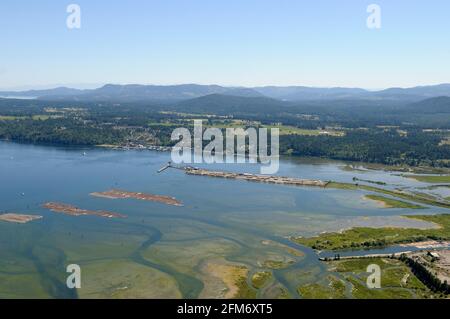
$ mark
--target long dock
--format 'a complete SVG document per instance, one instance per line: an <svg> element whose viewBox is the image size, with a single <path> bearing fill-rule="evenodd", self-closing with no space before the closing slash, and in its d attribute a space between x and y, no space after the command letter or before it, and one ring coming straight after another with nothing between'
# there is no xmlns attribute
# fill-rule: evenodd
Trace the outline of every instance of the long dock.
<svg viewBox="0 0 450 319"><path fill-rule="evenodd" d="M322 261L346 260L356 259L375 258L384 258L395 257L399 257L404 254L409 254L413 252L411 251L404 251L400 252L391 253L371 254L364 255L346 256L339 256L338 260L335 255L335 257L320 257L319 260ZM336 255L340 254L336 251Z"/></svg>
<svg viewBox="0 0 450 319"><path fill-rule="evenodd" d="M186 167L184 170L186 174L211 177L232 179L249 181L254 182L268 183L275 184L288 185L301 186L305 186L326 187L329 182L318 180L301 179L297 178L289 177L276 176L264 175L251 174L247 173L237 173L217 171L212 171L198 168Z"/></svg>

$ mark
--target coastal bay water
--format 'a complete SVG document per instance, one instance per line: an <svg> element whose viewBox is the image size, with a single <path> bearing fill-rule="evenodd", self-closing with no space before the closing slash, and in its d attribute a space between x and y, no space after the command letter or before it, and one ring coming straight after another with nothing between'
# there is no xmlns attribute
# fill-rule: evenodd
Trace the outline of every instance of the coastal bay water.
<svg viewBox="0 0 450 319"><path fill-rule="evenodd" d="M273 272L273 279L265 288L258 291L258 297L298 296L296 290L300 283L319 281L328 273L315 252L290 241L288 236L310 236L325 231L334 231L355 226L368 226L431 227L428 223L404 218L400 215L418 213L410 209L384 209L362 197L369 192L265 184L185 175L181 170L168 170L158 175L157 170L170 160L170 153L151 151L127 151L96 148L37 146L0 142L0 212L40 215L44 218L26 224L0 223L0 298L172 298L225 297L233 273L245 269L249 279L254 272L268 269ZM343 170L344 163L319 160L286 158L280 161L279 175L304 178L350 182L355 178L382 181L400 188L422 188L425 184L384 171L353 171ZM92 197L89 193L106 191L113 188L175 197L185 205L179 207L130 199L123 200ZM91 210L105 210L127 215L127 219L112 219L93 216L69 216L51 212L41 206L47 202L60 202ZM72 291L66 287L66 265L74 263L80 265L82 270L82 289ZM209 169L256 173L260 172L257 164L215 164L201 166ZM426 207L420 214L439 213L445 209Z"/></svg>

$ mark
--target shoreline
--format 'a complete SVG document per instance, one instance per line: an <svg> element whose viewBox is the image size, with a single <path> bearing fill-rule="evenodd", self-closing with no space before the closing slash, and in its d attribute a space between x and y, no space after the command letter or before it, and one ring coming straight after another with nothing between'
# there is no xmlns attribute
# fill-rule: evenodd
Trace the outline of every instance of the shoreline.
<svg viewBox="0 0 450 319"><path fill-rule="evenodd" d="M419 242L410 243L404 244L399 244L389 245L385 247L377 248L376 247L367 249L367 254L362 253L355 255L346 255L342 256L341 254L345 254L355 252L361 252L361 249L353 250L334 250L315 251L319 256L318 260L325 261L335 258L333 257L327 257L329 256L320 257L321 254L332 254L335 256L339 255L339 259L348 259L369 258L382 257L399 256L403 254L420 252L426 250L426 251L431 250L446 250L450 249L450 241L421 241ZM398 251L394 251L389 253L370 253L370 251L395 249L396 248L404 248L405 250Z"/></svg>
<svg viewBox="0 0 450 319"><path fill-rule="evenodd" d="M343 168L345 171L345 166L349 166L349 169L359 171L358 167L361 167L368 171L375 170L375 171L380 170L387 172L397 172L421 174L450 174L450 168L444 166L440 167L424 166L410 166L404 165L392 166L380 163L359 162L351 160L340 159L324 157L301 156L284 154L280 154L280 159L289 160L305 160L331 162L344 164ZM59 147L87 149L92 148L117 150L121 150L125 151L130 150L145 150L163 152L170 152L173 148L170 146L159 146L155 145L143 146L127 146L103 144L92 145L80 144L69 144L47 143L34 143L30 142L5 139L0 139L0 142L11 143L22 145Z"/></svg>

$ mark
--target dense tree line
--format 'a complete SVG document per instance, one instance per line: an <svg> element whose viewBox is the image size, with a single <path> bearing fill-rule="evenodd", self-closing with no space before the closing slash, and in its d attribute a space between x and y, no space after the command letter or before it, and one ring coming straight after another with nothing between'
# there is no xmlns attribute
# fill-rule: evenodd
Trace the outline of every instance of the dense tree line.
<svg viewBox="0 0 450 319"><path fill-rule="evenodd" d="M87 145L114 144L125 139L126 135L123 131L93 126L82 122L69 119L34 120L28 119L26 120L4 121L0 121L0 139L12 140L20 142L50 144L79 145Z"/></svg>
<svg viewBox="0 0 450 319"><path fill-rule="evenodd" d="M280 149L282 153L290 153L294 155L302 156L323 157L344 160L380 163L390 165L395 165L404 164L412 166L424 165L431 166L448 166L450 163L446 162L450 157L450 145L440 145L442 138L439 134L425 133L418 130L412 130L405 136L401 136L394 130L372 130L350 130L344 137L326 136L311 136L291 135L281 136L280 141Z"/></svg>
<svg viewBox="0 0 450 319"><path fill-rule="evenodd" d="M238 119L257 121L267 125L277 123L308 129L315 129L319 127L334 126L347 128L345 136L327 136L281 135L280 140L280 152L287 154L397 165L404 164L412 166L450 166L450 145L441 143L448 132L424 132L423 127L435 129L450 126L450 117L445 103L437 101L426 110L422 110L420 104L412 108L410 113L404 111L404 105L392 105L387 102L343 101L336 102L332 105L315 102L298 105L267 99L244 100L236 97L229 99L218 95L199 104L191 102L174 105L139 103L49 102L37 100L14 100L0 99L0 138L22 142L89 145L104 144L121 144L129 140L130 131L143 131L155 137L161 145L173 145L170 136L174 127L167 124L189 127L185 117L181 116L175 112L184 112L188 114L199 112L204 115L191 115L191 117L202 117L213 126L215 119L207 114L226 116L227 120ZM60 118L51 117L45 120L32 119L32 115L52 115L48 111L48 107L60 110L56 113ZM1 120L1 116L16 116L21 118L16 120ZM379 127L388 124L397 125L393 128ZM404 130L408 134L399 134L399 130ZM211 107L212 102L216 112L212 112ZM420 124L427 122L425 127ZM72 108L76 111L66 110ZM417 112L422 112L419 117Z"/></svg>

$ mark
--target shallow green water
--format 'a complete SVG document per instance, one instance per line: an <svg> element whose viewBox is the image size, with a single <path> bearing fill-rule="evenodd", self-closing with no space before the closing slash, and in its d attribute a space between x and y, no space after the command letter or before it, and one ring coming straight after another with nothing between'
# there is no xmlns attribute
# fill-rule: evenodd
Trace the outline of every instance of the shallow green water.
<svg viewBox="0 0 450 319"><path fill-rule="evenodd" d="M0 222L0 298L174 298L217 297L221 288L209 271L211 263L243 265L251 272L267 269L264 262L272 260L286 263L287 267L273 270L274 280L258 293L259 297L276 297L281 288L288 291L292 297L297 297L296 289L300 283L318 281L326 275L326 270L312 250L294 244L286 238L292 235L308 236L324 231L336 230L355 225L396 225L424 227L425 223L406 220L397 216L416 212L405 209L379 209L375 204L361 199L365 192L262 184L185 175L181 171L168 170L162 174L155 173L169 158L169 153L34 146L0 142L0 212L8 212L43 215L43 219L22 225ZM340 163L319 161L282 160L279 175L350 182L354 176L369 180L382 180L401 187L422 187L424 184L379 171L359 172L342 171ZM183 207L166 206L162 204L133 200L114 200L91 197L88 193L107 190L111 188L173 196L185 203ZM42 208L42 204L50 201L68 203L85 209L108 210L127 215L127 219L109 219L89 216L75 217L52 213ZM74 291L66 287L66 266L73 263L82 267L82 289ZM257 165L214 165L206 168L252 172L259 172ZM425 213L443 212L443 209L428 208ZM305 255L293 254L288 247L295 249Z"/></svg>

